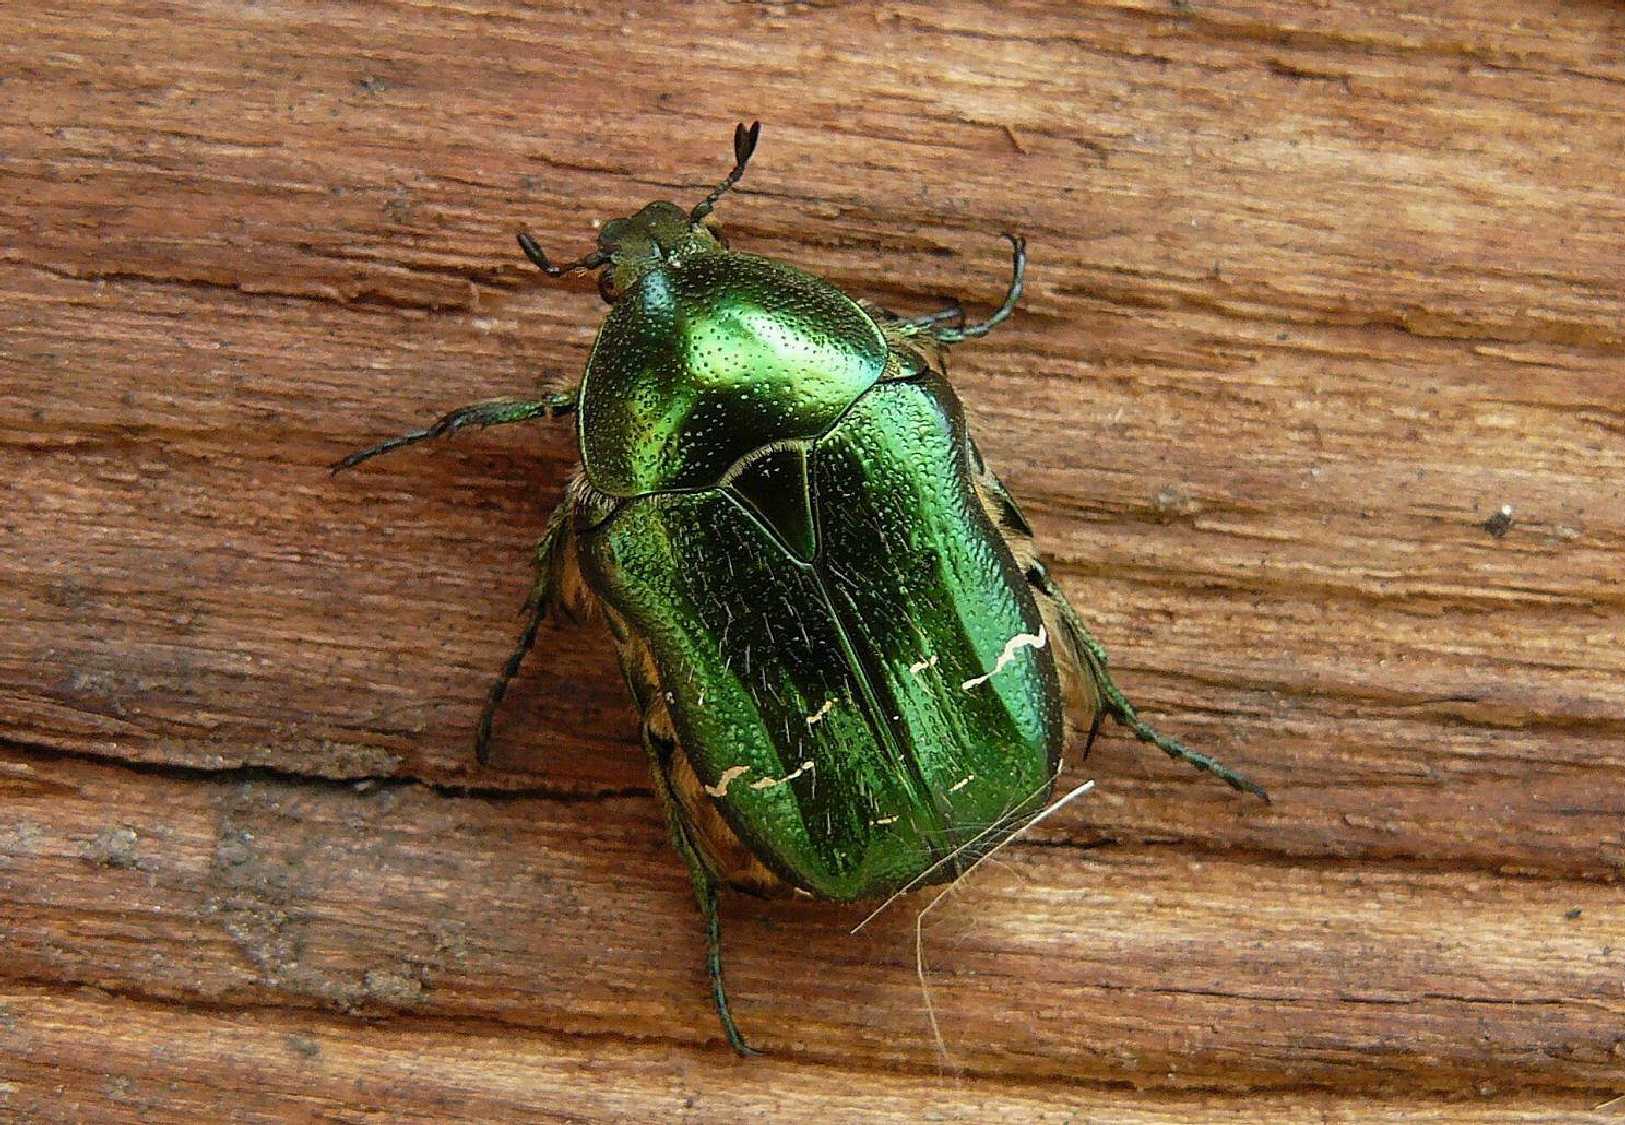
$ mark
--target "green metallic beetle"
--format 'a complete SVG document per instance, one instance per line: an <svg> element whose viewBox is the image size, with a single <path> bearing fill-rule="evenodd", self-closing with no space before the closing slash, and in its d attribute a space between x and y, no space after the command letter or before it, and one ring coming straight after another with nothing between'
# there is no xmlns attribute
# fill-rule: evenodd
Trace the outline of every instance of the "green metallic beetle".
<svg viewBox="0 0 1625 1125"><path fill-rule="evenodd" d="M428 427L345 457L334 470L459 429L575 414L582 465L537 547L537 577L522 638L492 689L477 730L476 755L486 762L493 716L545 618L559 608L602 610L642 717L642 736L675 844L688 865L706 928L714 1002L730 1045L750 1053L729 1012L722 976L717 892L721 883L765 893L792 890L839 902L878 897L918 884L951 880L1012 833L1048 800L1067 735L1063 699L1088 722L1091 742L1105 714L1172 756L1263 797L1255 783L1146 726L1109 677L1106 656L1038 558L1029 524L978 453L942 366L945 346L983 335L1010 315L1022 291L1024 244L1013 235L1013 277L1003 304L984 322L966 325L958 308L908 319L851 299L830 284L779 261L730 251L709 213L743 173L760 129L737 127L733 171L690 212L662 200L603 226L594 253L556 267L526 233L519 245L548 277L601 268L600 291L610 306L578 388L538 398L489 400L452 412Z"/></svg>

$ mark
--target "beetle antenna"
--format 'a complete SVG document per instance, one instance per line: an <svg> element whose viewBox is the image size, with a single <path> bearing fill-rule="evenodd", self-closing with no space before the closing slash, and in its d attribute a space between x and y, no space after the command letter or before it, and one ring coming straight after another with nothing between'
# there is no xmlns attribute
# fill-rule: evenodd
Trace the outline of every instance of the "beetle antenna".
<svg viewBox="0 0 1625 1125"><path fill-rule="evenodd" d="M753 122L748 128L742 123L736 125L734 140L735 165L726 178L690 212L690 223L697 223L709 214L721 197L739 182L755 150L760 134L760 122Z"/></svg>
<svg viewBox="0 0 1625 1125"><path fill-rule="evenodd" d="M517 235L517 241L525 255L548 276L552 278L559 278L576 271L599 268L610 260L609 256L601 251L595 251L574 262L560 266L553 264L528 231L520 231Z"/></svg>

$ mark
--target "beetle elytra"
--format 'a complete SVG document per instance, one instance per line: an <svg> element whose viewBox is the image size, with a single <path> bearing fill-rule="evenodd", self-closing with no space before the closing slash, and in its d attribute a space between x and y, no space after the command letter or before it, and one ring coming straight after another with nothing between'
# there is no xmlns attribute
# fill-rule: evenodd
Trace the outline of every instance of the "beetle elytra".
<svg viewBox="0 0 1625 1125"><path fill-rule="evenodd" d="M881 897L908 885L952 879L1009 836L1049 798L1072 711L1093 736L1108 714L1140 739L1237 787L1264 796L1257 784L1144 724L1110 677L1106 655L1042 563L1028 522L972 442L943 364L947 347L983 335L1009 317L1023 289L1025 244L1012 234L1012 277L1003 303L984 321L968 324L959 309L903 318L779 261L730 251L710 211L741 178L760 131L738 126L733 171L693 209L661 201L603 225L593 253L559 266L524 232L519 245L549 278L594 269L609 307L579 386L561 393L477 402L415 431L345 457L334 469L465 428L575 415L581 465L537 546L537 576L522 637L493 687L476 732L476 754L486 762L494 714L545 618L562 607L602 612L642 718L642 736L673 839L689 870L705 924L712 996L730 1045L749 1051L730 1014L722 976L718 889L723 883L761 891L797 890L833 901Z"/></svg>

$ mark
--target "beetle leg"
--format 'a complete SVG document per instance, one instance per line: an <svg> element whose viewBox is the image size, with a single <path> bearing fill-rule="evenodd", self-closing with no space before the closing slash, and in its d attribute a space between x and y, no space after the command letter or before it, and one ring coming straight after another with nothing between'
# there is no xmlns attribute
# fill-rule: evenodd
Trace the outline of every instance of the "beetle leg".
<svg viewBox="0 0 1625 1125"><path fill-rule="evenodd" d="M1011 315L1023 292L1026 258L1024 238L1008 232L1004 235L1012 244L1012 275L1005 297L998 309L984 321L957 327L927 327L923 330L942 344L954 344L967 339L984 336Z"/></svg>
<svg viewBox="0 0 1625 1125"><path fill-rule="evenodd" d="M1157 747L1172 757L1211 774L1235 789L1252 793L1269 802L1269 797L1263 788L1240 773L1156 730L1139 718L1132 705L1116 685L1108 670L1108 659L1105 649L1092 635L1041 562L1034 560L1028 570L1028 580L1035 588L1054 599L1062 623L1075 650L1087 660L1090 673L1098 687L1103 709L1141 740Z"/></svg>
<svg viewBox="0 0 1625 1125"><path fill-rule="evenodd" d="M355 466L376 456L420 442L449 435L469 426L480 427L564 416L574 412L577 406L578 388L566 392L551 394L535 400L510 398L495 399L473 404L448 413L426 428L410 432L348 455L331 466L331 472L335 473Z"/></svg>
<svg viewBox="0 0 1625 1125"><path fill-rule="evenodd" d="M524 659L534 645L542 622L553 609L559 593L560 577L570 539L568 535L570 504L567 500L555 509L536 548L537 579L523 609L529 614L525 627L517 644L491 688L477 727L474 747L477 760L483 765L489 764L489 746L494 718L512 680L517 674Z"/></svg>
<svg viewBox="0 0 1625 1125"><path fill-rule="evenodd" d="M644 744L650 756L656 791L666 816L673 843L688 866L697 902L705 923L707 946L706 966L712 988L713 1000L725 1035L731 1047L741 1056L748 1057L761 1054L746 1042L731 1014L723 976L720 915L718 901L718 879L706 864L693 839L692 832L671 785L670 770L671 743L664 745L647 717L642 732Z"/></svg>
<svg viewBox="0 0 1625 1125"><path fill-rule="evenodd" d="M965 322L965 311L958 301L950 299L947 305L936 312L905 317L877 304L865 301L859 303L872 317L885 322L886 326L906 336L912 336L927 328L946 321L953 321L962 327Z"/></svg>
<svg viewBox="0 0 1625 1125"><path fill-rule="evenodd" d="M959 328L965 327L966 312L957 300L952 300L948 305L934 313L922 314L897 320L897 327L904 330L921 330L946 321L954 321Z"/></svg>

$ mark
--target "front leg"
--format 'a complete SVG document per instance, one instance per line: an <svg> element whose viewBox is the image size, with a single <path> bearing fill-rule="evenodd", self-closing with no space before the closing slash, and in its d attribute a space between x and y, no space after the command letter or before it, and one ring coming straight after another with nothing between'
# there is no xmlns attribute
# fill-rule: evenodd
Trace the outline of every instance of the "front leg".
<svg viewBox="0 0 1625 1125"><path fill-rule="evenodd" d="M420 442L449 435L469 426L482 427L570 415L576 410L579 391L578 387L569 391L547 395L539 399L500 398L473 404L448 413L426 428L410 432L348 455L330 466L333 473L348 469L374 457Z"/></svg>
<svg viewBox="0 0 1625 1125"><path fill-rule="evenodd" d="M860 306L874 319L904 336L916 335L922 330L946 322L956 322L957 328L965 325L965 311L958 301L954 300L936 312L905 317L871 301L859 301Z"/></svg>
<svg viewBox="0 0 1625 1125"><path fill-rule="evenodd" d="M1026 260L1024 238L1007 232L1005 237L1012 245L1012 265L1011 276L1005 296L999 307L986 320L966 325L964 310L957 300L937 312L908 317L904 317L870 302L862 302L863 306L884 329L889 329L904 337L926 337L942 345L950 345L986 335L1011 315L1023 292Z"/></svg>

